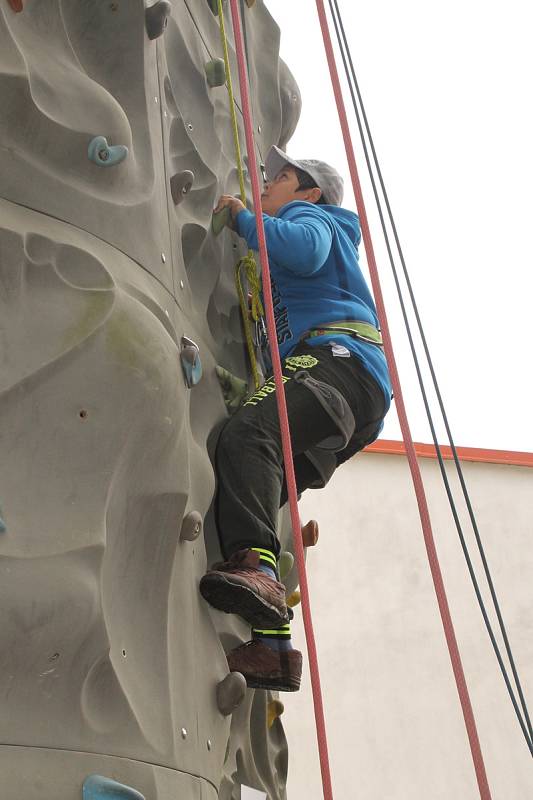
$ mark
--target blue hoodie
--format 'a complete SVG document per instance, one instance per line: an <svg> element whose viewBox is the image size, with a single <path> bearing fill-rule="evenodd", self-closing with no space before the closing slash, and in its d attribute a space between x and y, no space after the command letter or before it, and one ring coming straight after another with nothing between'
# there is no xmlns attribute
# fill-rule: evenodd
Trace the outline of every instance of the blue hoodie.
<svg viewBox="0 0 533 800"><path fill-rule="evenodd" d="M299 343L304 332L325 323L346 320L363 321L379 327L375 305L358 262L358 247L361 237L359 219L355 213L334 205L316 205L302 201L293 201L279 209L276 218L263 214L271 277L278 343L282 359L291 353ZM391 386L385 356L379 347L345 335L328 334L306 340L310 346L321 346L333 340L346 347L362 364L383 390L386 411L391 402ZM255 215L247 210L241 210L236 218L236 230L252 250L259 250Z"/></svg>

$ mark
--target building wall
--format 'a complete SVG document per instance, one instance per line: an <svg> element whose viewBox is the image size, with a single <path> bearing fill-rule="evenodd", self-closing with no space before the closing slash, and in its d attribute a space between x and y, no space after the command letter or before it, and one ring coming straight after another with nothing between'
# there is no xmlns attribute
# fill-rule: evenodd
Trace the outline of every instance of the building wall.
<svg viewBox="0 0 533 800"><path fill-rule="evenodd" d="M300 506L303 522L314 516L320 523L320 541L307 557L316 638L318 645L335 798L374 800L473 800L479 797L468 742L434 592L406 457L365 453L342 466L326 489L303 496ZM531 760L483 622L470 580L436 461L420 459L438 551L494 800L524 800L533 796ZM481 463L464 463L464 472L526 699L533 697L532 514L533 471L528 468ZM288 799L299 800L322 797L308 665L304 666L303 689L296 695L286 695L284 721L290 752ZM297 613L293 629L297 646L305 649L301 613ZM461 503L466 538L473 555L476 544ZM483 594L489 603L486 582L480 578ZM446 467L455 490L451 462ZM472 558L479 576L480 558Z"/></svg>

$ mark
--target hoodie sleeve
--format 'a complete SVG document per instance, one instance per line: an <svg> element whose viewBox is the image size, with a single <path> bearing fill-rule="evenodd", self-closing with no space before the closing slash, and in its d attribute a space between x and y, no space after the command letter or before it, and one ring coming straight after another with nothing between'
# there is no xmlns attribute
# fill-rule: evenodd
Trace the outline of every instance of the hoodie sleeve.
<svg viewBox="0 0 533 800"><path fill-rule="evenodd" d="M288 206L282 217L273 217L263 214L263 218L267 247L270 255L277 265L299 276L311 275L323 266L331 249L333 238L333 225L329 221L326 214L318 213L312 204L298 204L298 206ZM258 250L258 241L255 215L248 210L243 210L236 216L236 229L240 236L244 238L251 249Z"/></svg>

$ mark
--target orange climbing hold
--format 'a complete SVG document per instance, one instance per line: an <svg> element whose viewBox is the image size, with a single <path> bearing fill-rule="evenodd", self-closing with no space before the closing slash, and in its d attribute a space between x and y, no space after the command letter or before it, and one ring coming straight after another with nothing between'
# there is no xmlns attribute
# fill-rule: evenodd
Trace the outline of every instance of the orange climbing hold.
<svg viewBox="0 0 533 800"><path fill-rule="evenodd" d="M11 8L14 12L18 13L23 11L23 0L8 0L8 2Z"/></svg>
<svg viewBox="0 0 533 800"><path fill-rule="evenodd" d="M310 520L302 529L302 535L303 543L304 547L309 547L314 546L317 544L319 536L319 531L318 522L315 520Z"/></svg>

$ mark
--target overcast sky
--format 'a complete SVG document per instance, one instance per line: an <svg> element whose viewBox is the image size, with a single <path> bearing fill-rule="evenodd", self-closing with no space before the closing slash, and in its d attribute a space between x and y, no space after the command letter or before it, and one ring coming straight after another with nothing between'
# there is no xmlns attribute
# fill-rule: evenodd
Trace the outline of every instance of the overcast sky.
<svg viewBox="0 0 533 800"><path fill-rule="evenodd" d="M396 222L456 444L456 445L533 451L531 327L532 254L530 246L533 178L532 45L533 4L528 0L509 0L505 5L487 0L451 0L446 4L415 0L372 0L366 3L339 0L358 78ZM344 176L347 188L344 206L356 210L324 53L314 0L264 0L281 28L281 54L297 79L303 98L302 118L287 151L295 157L319 157L334 164ZM400 317L389 265L354 124L356 156L366 192L366 203L414 439L431 442ZM382 437L402 438L394 411L390 412ZM443 427L439 426L439 441L446 442Z"/></svg>

